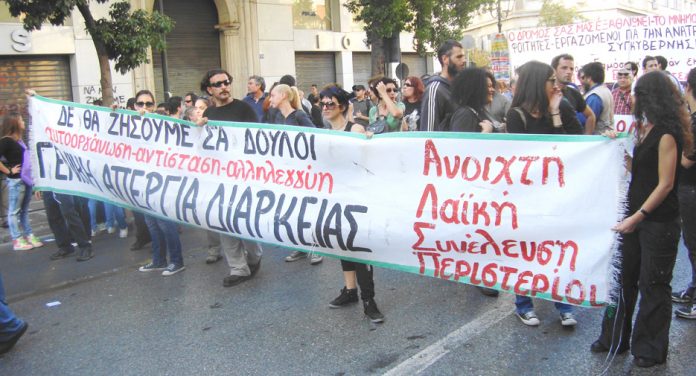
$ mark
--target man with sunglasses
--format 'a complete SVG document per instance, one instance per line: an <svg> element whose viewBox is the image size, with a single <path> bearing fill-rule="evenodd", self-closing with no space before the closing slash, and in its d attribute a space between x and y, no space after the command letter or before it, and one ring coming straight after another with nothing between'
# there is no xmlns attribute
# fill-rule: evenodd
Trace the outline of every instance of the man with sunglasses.
<svg viewBox="0 0 696 376"><path fill-rule="evenodd" d="M209 94L215 106L207 108L203 115L202 121L213 120L254 123L258 122L256 113L249 104L232 97L231 89L232 77L227 71L220 69L215 69L207 72L201 82L201 90ZM232 287L253 277L260 267L262 248L258 243L241 239L225 234L219 234L220 246L230 269L230 275L223 279L223 287ZM214 236L209 236L209 240L214 240ZM215 249L215 244L211 244L212 248Z"/></svg>
<svg viewBox="0 0 696 376"><path fill-rule="evenodd" d="M611 91L614 102L614 114L619 115L631 115L632 101L631 91L633 80L633 75L631 71L624 67L617 72L617 87Z"/></svg>

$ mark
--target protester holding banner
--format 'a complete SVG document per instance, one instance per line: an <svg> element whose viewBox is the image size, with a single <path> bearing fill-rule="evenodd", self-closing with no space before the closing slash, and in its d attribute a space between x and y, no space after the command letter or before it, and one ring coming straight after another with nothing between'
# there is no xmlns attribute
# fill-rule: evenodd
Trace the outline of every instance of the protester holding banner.
<svg viewBox="0 0 696 376"><path fill-rule="evenodd" d="M507 132L512 133L528 133L543 134L576 133L580 130L580 125L575 115L575 111L569 103L563 100L563 95L556 83L557 81L555 73L551 66L537 61L532 61L520 66L516 92L513 100L512 107L508 113ZM517 295L515 303L517 316L525 324L531 326L538 326L540 322L534 310L532 299L527 296ZM560 319L563 326L575 326L577 322L574 317L571 305L555 301L555 306L560 314Z"/></svg>
<svg viewBox="0 0 696 376"><path fill-rule="evenodd" d="M150 215L145 215L145 221L150 232L152 240L152 261L138 269L142 272L161 271L163 276L168 276L173 275L185 269L183 261L182 251L182 247L178 231L178 227L175 222ZM154 95L148 90L141 90L136 95L136 109L142 113L152 112L155 104ZM167 263L167 252L169 255L170 263Z"/></svg>
<svg viewBox="0 0 696 376"><path fill-rule="evenodd" d="M377 126L380 130L374 132L377 133L399 131L401 127L401 120L404 114L405 105L397 100L398 90L396 81L390 78L382 78L370 88L378 99L377 105L372 107L369 111L369 122L368 129L375 127L376 124L381 123L383 125Z"/></svg>
<svg viewBox="0 0 696 376"><path fill-rule="evenodd" d="M8 198L7 215L10 232L13 242L14 251L29 250L35 247L40 247L44 245L33 233L30 223L28 211L32 196L33 181L31 175L31 161L29 151L22 138L25 131L25 124L19 113L11 113L6 115L3 122L2 137L0 141L0 159L6 162L0 162L0 171L7 176Z"/></svg>
<svg viewBox="0 0 696 376"><path fill-rule="evenodd" d="M360 286L360 293L364 308L364 313L375 323L383 322L384 316L379 310L374 300L374 289L373 266L356 262L341 260L344 279L344 287L340 290L340 295L329 303L330 308L340 308L358 302L357 286ZM323 117L330 125L332 130L350 132L365 133L363 126L350 122L346 118L349 108L349 93L333 83L320 92L320 103Z"/></svg>
<svg viewBox="0 0 696 376"><path fill-rule="evenodd" d="M693 303L696 296L696 167L693 167L696 162L696 154L692 153L691 155L684 155L681 160L682 171L680 176L678 189L679 207L683 234L683 240L688 252L691 268L691 281L684 290L674 292L672 295L672 301L678 303L684 303L687 305L674 311L677 317L688 319L696 319L696 304ZM692 134L696 129L696 67L688 73L685 94L685 99L691 111L691 118Z"/></svg>
<svg viewBox="0 0 696 376"><path fill-rule="evenodd" d="M275 115L273 119L268 119L271 124L279 124L292 125L316 128L308 114L303 111L301 106L300 95L296 87L291 87L284 84L278 84L271 90L270 99L270 103L272 107L278 110L272 113Z"/></svg>
<svg viewBox="0 0 696 376"><path fill-rule="evenodd" d="M692 137L688 115L678 90L662 72L651 72L641 77L636 84L634 115L638 121L636 131L637 137L630 166L632 175L628 193L628 206L627 217L613 228L623 236L620 243L620 290L616 297L616 306L610 306L605 310L600 338L591 345L592 352L624 352L630 347L637 367L649 367L666 362L669 342L669 331L671 320L671 288L672 272L676 258L680 232L678 202L676 184L679 173L678 164L683 151L687 156L692 153ZM641 296L634 326L631 322L639 291Z"/></svg>
<svg viewBox="0 0 696 376"><path fill-rule="evenodd" d="M450 130L458 132L474 132L489 133L493 132L493 124L484 107L492 101L495 89L495 80L493 75L485 70L480 68L466 68L455 77L452 84L452 99L458 106L451 117Z"/></svg>

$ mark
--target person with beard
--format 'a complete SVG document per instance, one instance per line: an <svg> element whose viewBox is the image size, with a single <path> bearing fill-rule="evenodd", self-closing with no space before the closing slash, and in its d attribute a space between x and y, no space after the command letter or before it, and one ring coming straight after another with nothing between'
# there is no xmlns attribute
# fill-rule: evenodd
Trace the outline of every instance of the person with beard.
<svg viewBox="0 0 696 376"><path fill-rule="evenodd" d="M563 95L564 99L574 107L578 121L584 127L584 134L593 134L596 122L596 117L592 109L588 107L582 94L572 81L575 67L573 56L568 54L562 54L552 58L551 65L556 74L557 80L557 84L560 88Z"/></svg>
<svg viewBox="0 0 696 376"><path fill-rule="evenodd" d="M215 106L207 108L198 124L203 125L209 120L216 120L257 123L257 115L250 105L241 100L234 99L231 94L232 77L227 71L220 69L214 69L207 72L201 82L201 89L209 94ZM241 239L227 234L219 234L220 244L230 269L230 274L223 279L223 287L230 287L250 279L254 276L259 269L263 250L258 243Z"/></svg>
<svg viewBox="0 0 696 376"><path fill-rule="evenodd" d="M582 67L584 78L582 81L585 91L584 97L588 107L590 107L596 116L597 120L593 134L601 134L606 131L614 128L614 100L611 91L604 85L605 73L603 64L599 62L591 62Z"/></svg>
<svg viewBox="0 0 696 376"><path fill-rule="evenodd" d="M426 90L422 99L420 131L449 131L449 118L456 108L451 98L451 94L450 83L458 73L465 68L466 60L461 44L453 40L448 40L441 45L437 52L437 56L442 68L442 72L438 75L432 77L427 81Z"/></svg>

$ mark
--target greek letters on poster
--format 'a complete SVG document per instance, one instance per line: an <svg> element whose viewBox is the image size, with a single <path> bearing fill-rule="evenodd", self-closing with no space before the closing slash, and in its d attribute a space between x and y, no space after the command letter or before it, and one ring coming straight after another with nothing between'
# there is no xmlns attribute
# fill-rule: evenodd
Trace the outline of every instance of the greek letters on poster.
<svg viewBox="0 0 696 376"><path fill-rule="evenodd" d="M508 39L513 70L528 61L535 60L550 63L554 56L567 52L574 56L578 67L593 61L599 61L606 64L606 82L616 82L616 74L626 61L641 62L646 55L663 55L669 60L668 70L681 81L685 81L689 70L696 66L694 55L696 48L696 13L689 14L656 15L637 17L624 17L601 19L560 26L524 29L509 31L506 35Z"/></svg>
<svg viewBox="0 0 696 376"><path fill-rule="evenodd" d="M404 133L378 135L369 140L361 134L272 125L215 122L203 127L159 115L144 115L34 97L31 102L32 123L30 128L35 180L38 188L91 197L152 215L256 241L347 259L437 278L583 306L599 306L607 303L613 278L612 261L615 237L611 229L621 214L622 147L619 143L595 136L565 136Z"/></svg>

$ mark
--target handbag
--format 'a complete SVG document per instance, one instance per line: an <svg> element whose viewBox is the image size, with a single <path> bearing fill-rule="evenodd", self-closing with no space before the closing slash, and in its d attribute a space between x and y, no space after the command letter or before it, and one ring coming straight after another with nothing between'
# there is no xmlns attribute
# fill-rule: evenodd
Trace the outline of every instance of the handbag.
<svg viewBox="0 0 696 376"><path fill-rule="evenodd" d="M386 118L382 116L381 115L378 119L368 125L367 130L375 134L379 134L383 133L386 129L387 127Z"/></svg>

